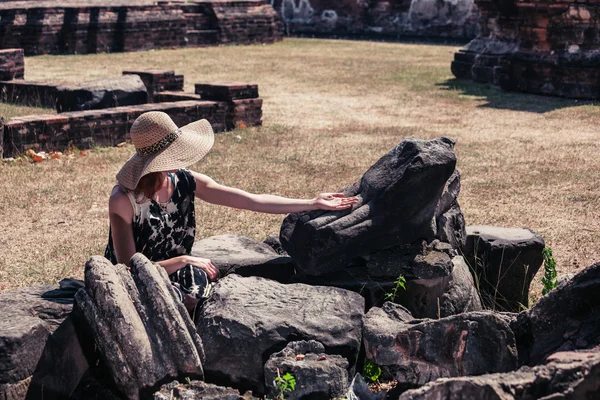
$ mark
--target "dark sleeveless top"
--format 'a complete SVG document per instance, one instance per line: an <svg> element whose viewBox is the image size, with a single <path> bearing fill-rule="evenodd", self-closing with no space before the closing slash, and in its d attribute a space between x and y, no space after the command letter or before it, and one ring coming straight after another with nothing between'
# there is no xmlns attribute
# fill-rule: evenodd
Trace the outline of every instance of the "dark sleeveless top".
<svg viewBox="0 0 600 400"><path fill-rule="evenodd" d="M137 202L133 193L126 191L132 204L134 215L132 223L136 252L142 253L151 261L160 261L182 255L190 254L195 239L196 225L194 203L196 183L191 171L184 169L180 169L173 175L175 186L172 197L165 203L159 203L152 199L145 199L142 203ZM117 262L112 240L112 235L110 230L108 244L105 251L105 257L115 264Z"/></svg>

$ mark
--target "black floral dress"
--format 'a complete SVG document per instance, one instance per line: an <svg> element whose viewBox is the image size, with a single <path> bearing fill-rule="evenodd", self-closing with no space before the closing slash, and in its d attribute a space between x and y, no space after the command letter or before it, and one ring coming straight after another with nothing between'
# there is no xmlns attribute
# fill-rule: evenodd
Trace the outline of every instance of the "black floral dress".
<svg viewBox="0 0 600 400"><path fill-rule="evenodd" d="M165 203L159 203L152 199L145 199L141 203L136 200L133 193L127 191L134 213L132 225L136 251L145 255L149 260L157 262L183 255L190 254L195 238L196 226L194 203L196 185L195 180L191 172L185 169L181 169L170 176L175 186L171 199ZM211 286L206 273L201 269L188 264L187 266L169 275L171 281L183 302L184 293L200 299L208 296ZM113 244L111 231L105 253L105 257L115 264L117 262Z"/></svg>

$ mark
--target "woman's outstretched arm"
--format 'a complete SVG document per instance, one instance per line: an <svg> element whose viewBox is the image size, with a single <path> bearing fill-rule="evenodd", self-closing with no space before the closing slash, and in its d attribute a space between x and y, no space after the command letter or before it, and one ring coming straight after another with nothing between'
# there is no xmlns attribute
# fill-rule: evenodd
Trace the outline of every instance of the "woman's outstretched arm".
<svg viewBox="0 0 600 400"><path fill-rule="evenodd" d="M215 204L241 209L274 214L286 214L296 212L321 209L322 210L343 210L349 208L358 201L358 197L345 197L340 193L323 193L313 199L294 199L278 196L266 194L254 194L238 189L218 184L211 178L205 175L199 173L193 172L196 183L196 196L204 201Z"/></svg>

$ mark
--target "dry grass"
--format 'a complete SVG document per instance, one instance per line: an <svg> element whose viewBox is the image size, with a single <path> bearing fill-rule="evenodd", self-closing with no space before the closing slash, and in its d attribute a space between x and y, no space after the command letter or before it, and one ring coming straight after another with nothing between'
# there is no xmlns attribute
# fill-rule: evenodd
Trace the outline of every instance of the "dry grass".
<svg viewBox="0 0 600 400"><path fill-rule="evenodd" d="M307 198L322 190L336 190L357 180L372 163L406 136L430 138L444 135L455 139L462 180L461 205L468 223L531 228L541 234L553 249L561 274L578 270L600 259L600 160L599 107L574 101L504 93L490 87L454 82L448 68L456 47L362 42L289 39L275 45L154 51L139 53L61 57L26 58L26 79L72 81L120 75L121 70L133 68L169 68L186 75L186 89L192 92L194 83L204 81L252 81L258 83L264 106L264 127L218 135L213 152L193 169L206 173L223 183L255 192L264 192ZM82 276L83 263L90 255L102 253L108 235L106 202L117 170L132 151L132 147L93 150L88 156L33 165L0 165L0 219L5 222L0 238L0 290L42 282L53 282L67 275ZM277 232L283 216L249 213L198 203L198 237L227 233L237 233L260 239ZM3 116L18 115L24 111L2 105ZM542 287L537 281L532 292L539 293Z"/></svg>

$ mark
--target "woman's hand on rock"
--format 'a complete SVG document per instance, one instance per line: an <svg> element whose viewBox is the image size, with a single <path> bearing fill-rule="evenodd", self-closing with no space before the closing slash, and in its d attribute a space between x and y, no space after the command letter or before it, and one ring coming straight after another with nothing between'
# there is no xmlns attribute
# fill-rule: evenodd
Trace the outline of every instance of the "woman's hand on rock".
<svg viewBox="0 0 600 400"><path fill-rule="evenodd" d="M186 259L187 264L190 264L203 270L206 272L210 280L213 281L217 279L220 275L218 267L213 264L210 259L201 258L201 257L188 256L187 261Z"/></svg>
<svg viewBox="0 0 600 400"><path fill-rule="evenodd" d="M317 209L326 210L343 210L351 207L358 202L359 198L356 196L351 197L347 197L342 193L322 193L314 200L316 205Z"/></svg>

